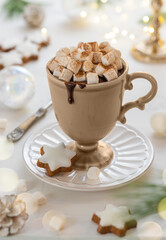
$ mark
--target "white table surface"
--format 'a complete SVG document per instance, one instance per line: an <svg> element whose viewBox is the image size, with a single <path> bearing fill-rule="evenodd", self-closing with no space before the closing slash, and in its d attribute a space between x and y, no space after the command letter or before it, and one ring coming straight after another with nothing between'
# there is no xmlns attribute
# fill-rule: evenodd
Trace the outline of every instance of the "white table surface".
<svg viewBox="0 0 166 240"><path fill-rule="evenodd" d="M105 204L116 201L116 203L123 204L122 199L113 198L115 193L121 191L121 189L98 192L76 192L65 190L51 186L39 180L30 173L25 166L22 154L23 146L28 136L51 124L55 121L55 117L52 109L41 121L35 124L19 142L15 143L15 148L14 153L8 160L0 161L0 168L8 167L14 169L20 177L27 180L29 192L41 191L46 195L48 200L46 205L42 206L39 211L31 215L24 228L20 233L11 239L30 239L39 237L41 239L59 239L57 237L69 239L109 239L114 236L109 234L102 236L97 233L97 225L91 222L93 212L104 208ZM61 8L60 1L53 1L54 5L49 5L45 7L46 16L44 24L47 28L51 38L51 45L41 50L39 60L25 65L25 67L34 74L36 81L36 92L35 96L24 109L16 111L9 109L0 103L0 118L8 118L8 125L5 131L0 130L0 135L5 135L37 110L41 106L47 103L50 97L46 75L45 66L48 60L55 55L56 50L61 47L74 45L80 41L87 41L91 40L104 41L104 34L108 32L111 27L116 25L121 28L123 23L126 28L137 37L141 34L142 25L137 22L143 15L150 13L150 8L145 8L137 5L134 0L129 1L118 1L119 4L123 2L122 6L125 11L125 6L134 6L132 11L128 7L128 22L113 18L109 27L104 23L94 24L83 26L78 22L77 25L72 24ZM147 180L157 182L163 168L165 168L166 144L166 138L160 137L155 135L150 125L150 118L158 110L166 110L166 98L165 94L166 88L166 64L145 64L138 62L131 57L130 50L133 43L128 37L122 37L113 45L117 48L121 49L123 57L128 63L130 68L129 72L140 71L145 71L150 73L157 79L158 85L158 93L154 100L148 104L143 112L137 109L133 109L126 114L127 118L127 123L133 126L146 135L151 141L154 147L155 152L155 156L153 164L150 170L141 180ZM28 28L22 18L10 20L5 19L2 13L0 15L0 39L7 38L14 36L24 36L34 31ZM51 209L57 209L67 216L67 225L59 234L54 232L49 232L42 227L42 217L46 211ZM134 90L126 92L124 102L133 100L140 96L144 95L149 89L148 83L144 80L136 80L134 83ZM133 238L134 240L137 232L133 232ZM153 220L152 216L149 220Z"/></svg>

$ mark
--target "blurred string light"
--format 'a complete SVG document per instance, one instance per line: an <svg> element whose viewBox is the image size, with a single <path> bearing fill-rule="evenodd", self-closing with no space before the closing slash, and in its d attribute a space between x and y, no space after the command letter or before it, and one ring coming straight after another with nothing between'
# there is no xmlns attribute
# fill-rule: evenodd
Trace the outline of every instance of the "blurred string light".
<svg viewBox="0 0 166 240"><path fill-rule="evenodd" d="M86 18L87 16L87 12L85 11L81 11L80 14L81 19L82 18Z"/></svg>
<svg viewBox="0 0 166 240"><path fill-rule="evenodd" d="M148 23L150 19L148 16L144 16L142 20L144 23Z"/></svg>

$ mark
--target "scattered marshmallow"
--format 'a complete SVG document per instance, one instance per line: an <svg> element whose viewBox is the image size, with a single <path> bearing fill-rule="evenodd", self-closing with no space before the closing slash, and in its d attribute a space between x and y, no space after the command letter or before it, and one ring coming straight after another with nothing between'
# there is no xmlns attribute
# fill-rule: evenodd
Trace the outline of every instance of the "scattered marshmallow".
<svg viewBox="0 0 166 240"><path fill-rule="evenodd" d="M101 61L103 54L100 52L93 52L93 57L92 62L95 64L101 63L102 59Z"/></svg>
<svg viewBox="0 0 166 240"><path fill-rule="evenodd" d="M45 195L41 192L34 192L33 195L36 199L39 206L40 205L44 205L46 203L46 199Z"/></svg>
<svg viewBox="0 0 166 240"><path fill-rule="evenodd" d="M90 61L84 61L82 65L82 69L84 72L88 72L92 71L93 67L93 63Z"/></svg>
<svg viewBox="0 0 166 240"><path fill-rule="evenodd" d="M80 72L78 73L73 75L74 77L74 79L73 80L77 82L86 81L86 74L84 72Z"/></svg>
<svg viewBox="0 0 166 240"><path fill-rule="evenodd" d="M99 83L99 78L97 74L92 72L88 72L90 73L87 73L87 84L92 84Z"/></svg>
<svg viewBox="0 0 166 240"><path fill-rule="evenodd" d="M68 70L70 69L65 69L65 67L62 71L61 76L60 74L59 79L69 82L72 77L73 74L72 71Z"/></svg>
<svg viewBox="0 0 166 240"><path fill-rule="evenodd" d="M162 112L156 112L156 113L152 115L151 120L151 126L156 133L160 135L166 136L166 112L164 111Z"/></svg>
<svg viewBox="0 0 166 240"><path fill-rule="evenodd" d="M60 77L64 68L65 67L61 66L59 64L55 66L54 70L53 75L57 77Z"/></svg>
<svg viewBox="0 0 166 240"><path fill-rule="evenodd" d="M56 59L59 63L61 65L65 67L67 67L68 63L69 63L70 57L68 56L64 56L62 57L57 57Z"/></svg>
<svg viewBox="0 0 166 240"><path fill-rule="evenodd" d="M78 44L78 48L79 48L84 51L92 51L92 47L89 43L85 43L81 42L79 43Z"/></svg>
<svg viewBox="0 0 166 240"><path fill-rule="evenodd" d="M92 51L95 52L99 51L99 47L97 42L88 42L88 44L90 44L92 48Z"/></svg>
<svg viewBox="0 0 166 240"><path fill-rule="evenodd" d="M104 72L109 68L107 67L102 64L98 64L96 68L95 67L95 71L97 74L98 75L102 77Z"/></svg>
<svg viewBox="0 0 166 240"><path fill-rule="evenodd" d="M113 51L112 51L108 53L102 57L102 64L106 66L108 66L114 63L115 60L115 56Z"/></svg>
<svg viewBox="0 0 166 240"><path fill-rule="evenodd" d="M52 72L54 72L55 68L55 67L59 65L57 60L54 59L50 64L49 66L49 70Z"/></svg>
<svg viewBox="0 0 166 240"><path fill-rule="evenodd" d="M19 179L17 187L17 191L18 193L25 192L29 189L27 187L26 180L24 179Z"/></svg>
<svg viewBox="0 0 166 240"><path fill-rule="evenodd" d="M114 49L110 46L109 42L105 41L106 42L101 42L99 46L100 51L104 53L107 53L113 50Z"/></svg>
<svg viewBox="0 0 166 240"><path fill-rule="evenodd" d="M99 178L100 173L100 169L97 167L90 167L88 170L87 175L88 179L93 180L98 180Z"/></svg>
<svg viewBox="0 0 166 240"><path fill-rule="evenodd" d="M64 218L57 216L53 216L50 221L49 223L50 227L57 231L59 231L63 229L66 221L65 220Z"/></svg>
<svg viewBox="0 0 166 240"><path fill-rule="evenodd" d="M104 75L105 78L109 81L113 80L118 77L117 73L116 72L113 68L108 69L110 70L105 71L103 75Z"/></svg>
<svg viewBox="0 0 166 240"><path fill-rule="evenodd" d="M67 68L73 72L73 73L77 74L78 73L80 69L82 64L77 60L75 59L70 59L68 64Z"/></svg>
<svg viewBox="0 0 166 240"><path fill-rule="evenodd" d="M26 206L26 212L30 215L34 213L38 210L38 204L36 198L30 193L27 192L25 193L26 192L19 194L16 199L17 200L23 200L21 201L25 202Z"/></svg>
<svg viewBox="0 0 166 240"><path fill-rule="evenodd" d="M66 222L66 218L63 214L59 213L58 212L54 210L49 210L51 211L46 212L43 217L42 220L42 224L46 229L51 230L59 231L63 229Z"/></svg>
<svg viewBox="0 0 166 240"><path fill-rule="evenodd" d="M2 118L1 120L0 118L0 129L6 129L8 120L6 118Z"/></svg>
<svg viewBox="0 0 166 240"><path fill-rule="evenodd" d="M122 66L122 62L120 58L116 58L115 61L116 67L117 65L117 70L118 70L122 69L123 65Z"/></svg>
<svg viewBox="0 0 166 240"><path fill-rule="evenodd" d="M70 53L70 49L68 48L62 48L58 50L56 54L56 57L61 57L68 56Z"/></svg>

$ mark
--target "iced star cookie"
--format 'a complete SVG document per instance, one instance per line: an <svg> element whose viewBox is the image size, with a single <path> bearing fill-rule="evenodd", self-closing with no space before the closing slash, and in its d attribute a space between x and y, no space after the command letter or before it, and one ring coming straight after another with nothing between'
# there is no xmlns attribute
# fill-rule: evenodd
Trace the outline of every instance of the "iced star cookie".
<svg viewBox="0 0 166 240"><path fill-rule="evenodd" d="M50 39L48 35L47 34L43 35L41 33L37 33L33 35L26 38L26 40L27 40L38 45L39 47L40 50L41 48L49 45L50 41Z"/></svg>
<svg viewBox="0 0 166 240"><path fill-rule="evenodd" d="M19 46L18 45L16 49L19 54L21 54L23 63L29 62L29 61L33 60L37 60L38 58L39 50L39 46L37 44L27 41L22 42Z"/></svg>
<svg viewBox="0 0 166 240"><path fill-rule="evenodd" d="M15 49L17 45L19 45L21 41L19 39L15 38L10 38L12 39L7 39L0 41L0 51L5 52L11 51L11 50Z"/></svg>
<svg viewBox="0 0 166 240"><path fill-rule="evenodd" d="M67 149L65 145L61 142L55 146L48 146L44 145L40 150L41 156L37 162L37 166L43 168L45 168L48 175L52 177L53 176L58 173L63 172L68 172L72 171L72 164L75 160L76 158L76 154L74 151Z"/></svg>
<svg viewBox="0 0 166 240"><path fill-rule="evenodd" d="M136 220L134 219L130 213L130 211L126 206L122 206L118 207L111 204L107 204L105 209L103 210L105 211L99 211L93 214L92 219L92 221L98 224L98 228L97 230L100 234L113 233L121 237L125 236L125 235L127 231L128 230L132 228L136 228L137 224Z"/></svg>
<svg viewBox="0 0 166 240"><path fill-rule="evenodd" d="M23 65L22 58L20 54L14 50L9 52L0 53L0 70L4 68L5 67L7 67L13 65Z"/></svg>

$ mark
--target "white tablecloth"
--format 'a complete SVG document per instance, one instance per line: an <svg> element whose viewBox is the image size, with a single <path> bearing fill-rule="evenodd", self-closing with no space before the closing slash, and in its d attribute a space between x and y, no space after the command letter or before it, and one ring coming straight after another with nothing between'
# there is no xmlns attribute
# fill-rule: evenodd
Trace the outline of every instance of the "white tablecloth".
<svg viewBox="0 0 166 240"><path fill-rule="evenodd" d="M118 199L112 200L115 193L121 191L121 189L98 192L76 192L65 190L51 186L39 180L28 171L24 164L22 153L24 143L28 136L51 124L56 120L53 111L50 111L41 121L34 125L20 141L16 143L14 153L10 159L0 162L0 167L8 167L13 169L18 173L19 177L27 180L29 192L41 191L46 195L48 200L46 205L42 206L38 212L31 216L22 231L11 239L30 239L37 236L41 239L51 238L54 239L58 236L62 238L83 239L93 238L104 239L110 239L111 235L100 236L96 231L97 225L91 222L91 218L94 211L103 209L106 203L115 201L123 205L123 201ZM104 35L114 26L118 26L123 30L123 23L130 33L134 33L136 37L140 35L142 27L138 22L143 15L149 13L151 9L140 7L143 5L137 6L136 1L118 1L119 6L123 2L123 7L125 6L124 2L128 2L129 6L134 6L132 11L128 8L127 17L128 15L128 24L112 17L112 21L108 27L104 22L90 25L72 24L61 8L60 1L49 1L49 4L45 7L46 17L44 24L47 28L51 38L51 45L41 50L39 60L25 65L25 67L34 74L36 82L36 95L28 104L26 108L18 111L11 110L1 104L0 107L0 117L8 118L8 125L6 131L0 131L0 134L5 135L37 110L41 106L45 105L49 101L50 97L46 75L45 66L48 60L53 57L57 49L64 46L70 46L74 45L79 41L92 41L94 40L101 41L105 40ZM166 100L165 93L166 89L165 64L145 64L138 62L131 57L130 50L133 43L128 37L121 36L113 46L121 49L123 57L128 63L130 68L129 72L140 71L146 71L153 75L157 80L159 89L157 95L153 101L148 104L143 112L137 109L133 109L127 113L127 123L133 126L150 138L155 150L155 157L154 162L150 170L141 180L147 179L154 182L160 177L162 169L165 169L166 143L166 138L155 136L150 125L150 119L153 113L161 109L166 109ZM4 18L3 14L0 15L0 39L9 38L12 36L23 36L29 34L34 31L26 26L23 18L9 20ZM59 234L54 232L49 232L42 227L42 217L46 211L51 209L57 209L67 216L67 225ZM148 83L144 80L136 80L134 83L134 90L126 92L124 102L133 100L140 96L144 95L148 91L149 87ZM152 216L149 220L153 220Z"/></svg>

